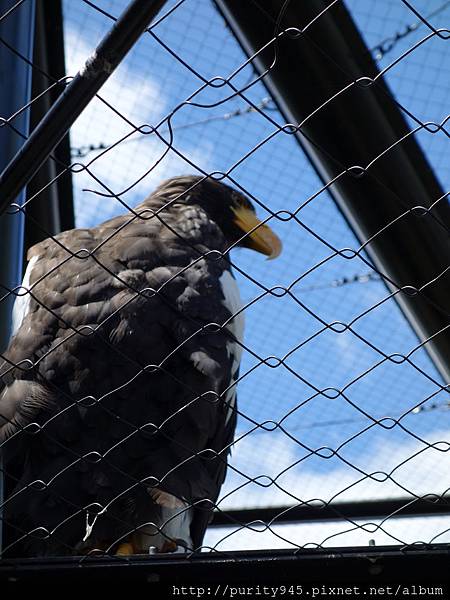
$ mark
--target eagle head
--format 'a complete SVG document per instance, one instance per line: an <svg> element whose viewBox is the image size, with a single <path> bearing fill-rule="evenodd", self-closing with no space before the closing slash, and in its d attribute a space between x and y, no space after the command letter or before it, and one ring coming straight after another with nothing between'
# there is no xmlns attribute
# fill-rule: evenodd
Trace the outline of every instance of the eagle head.
<svg viewBox="0 0 450 600"><path fill-rule="evenodd" d="M278 257L282 249L282 243L278 237L266 223L257 218L254 206L247 196L233 188L211 177L187 175L172 178L167 180L156 189L151 197L169 199L169 204L179 204L200 206L212 221L216 223L224 235L228 248L239 247L249 248L265 255L270 259Z"/></svg>

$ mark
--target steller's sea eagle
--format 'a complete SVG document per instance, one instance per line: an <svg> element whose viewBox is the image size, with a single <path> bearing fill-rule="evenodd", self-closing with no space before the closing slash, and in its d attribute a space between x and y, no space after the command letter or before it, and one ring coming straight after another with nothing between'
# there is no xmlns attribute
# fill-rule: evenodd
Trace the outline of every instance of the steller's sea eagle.
<svg viewBox="0 0 450 600"><path fill-rule="evenodd" d="M0 443L6 476L7 495L4 507L5 549L12 556L45 556L101 552L121 554L174 551L178 548L199 549L224 479L236 422L236 387L243 340L243 317L239 294L226 252L233 246L248 247L274 258L282 251L279 238L256 218L254 207L243 194L211 178L184 176L167 180L131 213L113 218L94 228L65 231L30 248L22 292L16 300L13 317L14 335L0 365Z"/></svg>

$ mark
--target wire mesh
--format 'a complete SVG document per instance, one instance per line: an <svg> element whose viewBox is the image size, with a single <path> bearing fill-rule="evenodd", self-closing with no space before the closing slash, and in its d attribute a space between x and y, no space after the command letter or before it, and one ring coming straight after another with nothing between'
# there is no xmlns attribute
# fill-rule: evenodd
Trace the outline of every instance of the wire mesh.
<svg viewBox="0 0 450 600"><path fill-rule="evenodd" d="M449 429L442 417L448 415L448 388L399 308L382 275L363 252L348 257L341 249L360 249L358 241L284 123L283 117L211 1L168 2L157 20L135 46L71 129L72 161L77 228L90 228L119 214L127 214L163 180L182 174L225 176L224 181L253 197L259 215L283 241L283 254L268 264L247 250L235 249L230 258L241 294L246 320L244 349L238 381L237 423L226 479L218 498L209 501L218 512L250 507L327 506L338 503L399 498L407 505L417 499L447 500ZM437 133L422 129L416 136L444 189L449 187L446 120L449 86L445 24L450 3L348 2L347 6L381 67L394 94L414 129L417 119L443 124ZM88 542L100 516L111 516L113 535L103 547L87 547L89 551L113 552L145 523L131 521L95 497L65 498L58 486L59 476L96 469L93 464L112 451L101 446L102 430L97 430L88 445L72 447L71 440L58 439L58 450L45 451L45 420L29 432L20 429L1 443L5 453L23 438L47 464L62 453L62 462L47 480L30 478L22 489L16 462L8 476L17 480L4 504L4 520L10 531L5 553L46 552L55 538L59 553L78 552L83 538ZM381 544L449 542L449 517L398 518L394 513L379 519L354 519L336 514L336 520L322 523L233 522L226 528L210 528L201 544L185 543L189 550L365 545L372 539ZM64 2L65 49L68 75L73 77L126 5L124 0ZM56 481L53 501L62 516L51 528L46 521L25 527L9 517L24 498L35 507ZM61 382L57 383L67 405L46 417L57 429L82 404L82 397L99 397L101 387L76 394ZM148 471L147 477L118 487L112 496L132 495L147 487L164 490L164 478L184 465L168 461L165 474ZM36 298L29 281L2 296L34 297L40 304L36 319L50 319L46 297ZM69 254L42 274L44 283L73 254L83 250L83 240L60 237L61 252L71 243ZM14 378L43 380L39 368L42 349L25 357L31 376L12 371ZM154 525L166 542L176 537L169 524L178 520L172 512ZM92 351L79 359L76 369L94 369L99 358ZM6 386L11 386L11 361L9 349L1 373ZM177 513L188 514L194 500L183 497ZM64 540L64 526L73 520L77 530ZM118 427L117 445L133 434ZM8 116L1 125L14 127L14 115ZM99 259L98 265L107 275L112 268ZM223 465L226 446L215 450ZM3 420L9 425L15 417L2 411ZM88 321L69 322L68 327L92 324ZM426 38L432 28L440 28L440 34ZM122 369L119 357L111 369ZM94 326L101 324L100 313L94 319ZM149 425L138 420L138 429ZM83 335L81 328L71 334Z"/></svg>

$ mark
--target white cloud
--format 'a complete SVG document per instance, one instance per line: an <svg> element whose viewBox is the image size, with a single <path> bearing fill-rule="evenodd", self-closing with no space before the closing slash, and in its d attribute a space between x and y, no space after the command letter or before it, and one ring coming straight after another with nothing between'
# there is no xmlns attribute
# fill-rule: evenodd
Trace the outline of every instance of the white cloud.
<svg viewBox="0 0 450 600"><path fill-rule="evenodd" d="M86 157L72 160L88 166L94 176L115 194L119 194L129 187L134 187L120 198L129 206L133 207L152 191L162 180L175 175L195 172L195 169L171 150L165 155L168 146L159 140L155 134L135 132L134 128L95 97L71 128L71 147L85 149L89 146L112 145L128 134L128 138L105 152L90 152ZM158 82L129 68L125 61L112 75L98 93L135 126L149 125L144 131L149 132L170 110ZM77 226L88 227L126 210L115 198L108 198L81 191L85 189L93 189L103 193L109 192L84 170L74 173ZM74 75L92 53L93 49L69 24L66 35L68 73ZM213 145L207 141L199 145L194 136L192 145L180 144L174 139L175 148L206 172L212 170L210 159L214 151ZM164 155L162 160L144 180L134 185L140 178L160 160ZM167 132L164 137L169 141Z"/></svg>
<svg viewBox="0 0 450 600"><path fill-rule="evenodd" d="M450 543L450 532L445 530L450 529L450 517L441 516L431 517L392 518L383 524L380 519L365 521L359 520L354 523L350 523L345 520L320 523L312 523L275 525L269 530L255 524L251 529L247 527L240 530L220 527L208 529L203 545L223 551L232 550L251 550L307 547L312 548L319 546L328 547L345 547L368 546L371 540L378 546L386 545L409 544L420 542L428 543L432 541L438 543Z"/></svg>
<svg viewBox="0 0 450 600"><path fill-rule="evenodd" d="M381 519L367 521L359 520L354 525L347 520L297 524L275 525L272 532L259 525L255 530L232 528L210 528L204 544L212 546L218 543L221 550L234 549L281 548L309 545L344 546L367 545L370 539L374 539L378 545L427 541L450 527L450 517L428 517L424 518L390 518L378 529ZM405 497L405 503L415 498L390 480L378 481L367 478L337 460L313 459L315 465L333 462L334 467L322 472L310 466L311 459L307 459L276 480L286 492L271 485L263 489L253 482L238 489L247 480L230 470L222 495L230 494L219 505L223 510L246 507L295 505L295 500L287 492L305 502L317 499L330 502L337 493L336 502ZM445 451L450 443L450 431L445 429L427 435L427 441L437 448L427 448L422 442L412 439L406 443L380 441L372 446L372 452L357 462L368 473L389 472L397 465L404 464L392 474L395 480L418 496L429 494L443 494L450 486L447 475L450 469L450 452ZM250 436L237 443L232 461L234 465L249 477L256 478L263 484L269 484L267 477L276 478L278 473L300 458L301 454L290 440L278 432L259 434L257 441ZM445 533L435 541L450 542L450 533ZM357 527L369 523L365 529ZM379 479L385 479L382 475L375 475Z"/></svg>
<svg viewBox="0 0 450 600"><path fill-rule="evenodd" d="M337 458L308 457L308 451L302 449L292 440L280 432L248 435L235 444L231 464L249 478L260 478L263 485L269 483L263 477L276 479L278 485L303 501L309 501L317 498L328 501L337 493L339 501L354 501L378 498L396 497L406 494L398 485L381 475L375 475L370 479ZM442 494L450 485L445 475L450 469L450 451L445 451L450 445L450 430L434 431L426 436L428 444L434 444L436 448L430 448L413 438L406 442L395 436L391 439L381 435L378 442L370 443L370 452L361 452L361 444L356 457L343 449L339 452L351 463L368 474L389 473L398 466L392 475L393 479L419 496L429 493ZM239 507L246 495L246 506L256 505L249 501L250 489L256 498L258 491L267 498L262 502L258 499L258 505L290 504L288 494L272 485L264 495L264 489L230 469L222 496L231 493L238 485L247 484L242 491L230 494L223 502L223 508ZM306 459L296 465L300 458ZM277 477L285 469L285 474ZM348 491L339 494L348 487Z"/></svg>
<svg viewBox="0 0 450 600"><path fill-rule="evenodd" d="M166 111L167 105L157 81L147 76L143 78L138 72L130 68L125 61L114 72L102 87L98 93L103 99L109 103L122 115L136 126L140 126L147 123L153 124ZM133 127L128 124L97 98L94 98L78 119L75 126L71 132L71 142L74 147L86 145L86 132L89 132L89 142L93 143L100 142L110 143L124 135L133 131ZM69 75L74 76L92 54L93 49L87 42L69 23L66 31L67 71Z"/></svg>

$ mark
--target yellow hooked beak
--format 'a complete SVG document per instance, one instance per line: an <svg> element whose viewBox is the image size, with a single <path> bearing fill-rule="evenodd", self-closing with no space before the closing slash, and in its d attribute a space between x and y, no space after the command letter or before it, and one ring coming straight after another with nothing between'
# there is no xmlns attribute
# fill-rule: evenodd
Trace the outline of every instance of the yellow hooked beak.
<svg viewBox="0 0 450 600"><path fill-rule="evenodd" d="M282 245L281 241L278 237L267 225L262 223L256 216L253 211L247 208L239 206L239 207L232 207L235 217L234 222L243 232L249 234L246 238L246 246L268 256L269 261L279 256L282 250Z"/></svg>

